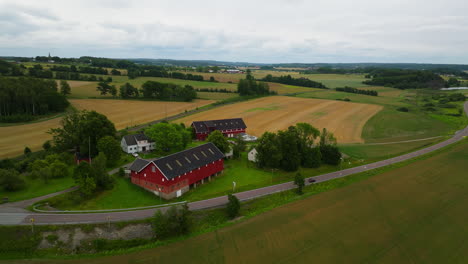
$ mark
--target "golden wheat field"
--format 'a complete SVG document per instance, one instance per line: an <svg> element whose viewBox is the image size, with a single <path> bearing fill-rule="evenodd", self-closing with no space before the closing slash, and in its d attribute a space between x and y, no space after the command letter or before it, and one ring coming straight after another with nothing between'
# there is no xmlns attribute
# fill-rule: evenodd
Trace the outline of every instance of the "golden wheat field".
<svg viewBox="0 0 468 264"><path fill-rule="evenodd" d="M47 132L50 128L55 128L59 126L61 117L58 117L45 121L28 124L0 127L0 158L12 157L17 156L23 153L25 147L29 147L33 152L41 149L44 142L52 138Z"/></svg>
<svg viewBox="0 0 468 264"><path fill-rule="evenodd" d="M74 107L80 110L84 109L89 110L93 110L105 115L114 123L117 129L120 129L146 123L173 115L207 105L214 102L213 100L195 100L192 102L172 102L150 101L111 100L109 99L71 99L70 101Z"/></svg>
<svg viewBox="0 0 468 264"><path fill-rule="evenodd" d="M361 136L362 130L366 122L383 108L382 106L368 104L364 104L327 100L277 96L273 96L225 106L182 118L176 121L190 125L192 121L223 119L228 118L242 117L246 123L247 127L247 133L257 136L261 136L266 131L275 131L284 129L299 122L307 122L320 129L326 128L334 133L339 143L357 143L364 142Z"/></svg>
<svg viewBox="0 0 468 264"><path fill-rule="evenodd" d="M118 130L127 127L146 123L176 114L212 103L212 100L196 100L192 102L171 102L149 101L109 100L111 99L70 99L69 101L75 108L80 109L94 110L107 116L115 125ZM14 157L22 154L26 146L30 148L34 151L40 150L44 141L52 139L51 135L46 132L53 128L60 127L61 116L53 119L28 124L0 127L0 158Z"/></svg>

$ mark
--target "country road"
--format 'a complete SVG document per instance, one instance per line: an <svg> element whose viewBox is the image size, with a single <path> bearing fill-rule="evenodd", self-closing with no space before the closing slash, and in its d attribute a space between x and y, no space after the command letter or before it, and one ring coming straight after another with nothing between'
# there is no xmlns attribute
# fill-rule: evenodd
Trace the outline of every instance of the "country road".
<svg viewBox="0 0 468 264"><path fill-rule="evenodd" d="M35 224L64 224L93 223L135 220L147 218L153 216L156 210L167 210L164 208L157 208L155 209L149 209L134 211L103 213L69 214L47 213L14 212L4 213L0 212L0 225L21 225L30 224L30 219L34 218ZM382 167L400 162L429 153L453 143L461 140L468 135L468 125L466 128L457 132L454 136L447 140L426 148L396 157L352 168L321 175L312 177L318 182L322 182ZM295 188L293 182L279 184L243 192L236 193L236 196L242 201L248 200L278 192L289 190ZM223 196L210 199L188 203L189 210L198 210L222 206L227 203L227 197ZM468 116L468 101L464 105L465 112Z"/></svg>

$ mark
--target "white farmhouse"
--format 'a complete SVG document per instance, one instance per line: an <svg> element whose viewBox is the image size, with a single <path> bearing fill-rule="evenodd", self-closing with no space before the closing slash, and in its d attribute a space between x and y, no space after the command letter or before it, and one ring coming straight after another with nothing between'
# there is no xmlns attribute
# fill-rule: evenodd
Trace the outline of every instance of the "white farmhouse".
<svg viewBox="0 0 468 264"><path fill-rule="evenodd" d="M256 148L253 148L252 150L248 152L248 160L253 162L257 162L257 152Z"/></svg>
<svg viewBox="0 0 468 264"><path fill-rule="evenodd" d="M144 152L153 150L155 147L155 143L149 139L146 135L142 134L134 134L132 135L127 135L122 138L121 142L121 146L123 151L130 154L140 152Z"/></svg>

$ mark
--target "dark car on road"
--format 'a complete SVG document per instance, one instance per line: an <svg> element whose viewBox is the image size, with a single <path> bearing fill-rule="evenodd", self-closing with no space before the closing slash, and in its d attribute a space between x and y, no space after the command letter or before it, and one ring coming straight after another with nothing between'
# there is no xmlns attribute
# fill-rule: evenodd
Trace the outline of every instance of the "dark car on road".
<svg viewBox="0 0 468 264"><path fill-rule="evenodd" d="M316 179L311 178L307 181L309 181L309 183L313 183L316 182Z"/></svg>

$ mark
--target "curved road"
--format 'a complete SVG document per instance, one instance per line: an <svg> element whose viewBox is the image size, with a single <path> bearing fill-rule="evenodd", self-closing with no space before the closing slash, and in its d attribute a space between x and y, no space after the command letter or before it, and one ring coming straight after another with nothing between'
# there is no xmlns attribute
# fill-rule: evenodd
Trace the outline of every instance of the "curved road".
<svg viewBox="0 0 468 264"><path fill-rule="evenodd" d="M122 212L102 213L73 214L29 213L24 212L0 213L0 224L5 225L21 225L30 224L30 219L34 218L35 224L65 224L88 223L98 223L112 221L124 221L148 218L154 215L156 210L166 210L166 208L156 208L143 210ZM339 178L393 164L423 155L446 146L455 142L459 141L468 135L468 125L466 128L457 132L452 138L432 146L410 153L389 159L335 172L312 177L318 182L322 182L337 178ZM235 195L242 201L252 199L262 196L295 188L294 182L289 182L280 184L238 193ZM198 210L222 206L227 203L227 196L224 196L200 201L192 202L188 204L190 210ZM465 102L464 107L466 113L468 116L468 102Z"/></svg>

